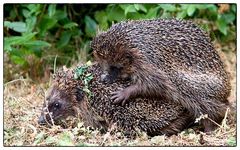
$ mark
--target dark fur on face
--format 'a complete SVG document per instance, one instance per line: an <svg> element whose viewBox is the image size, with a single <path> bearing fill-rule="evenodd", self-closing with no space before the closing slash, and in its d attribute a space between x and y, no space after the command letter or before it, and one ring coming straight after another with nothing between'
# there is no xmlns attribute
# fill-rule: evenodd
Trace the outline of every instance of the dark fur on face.
<svg viewBox="0 0 240 150"><path fill-rule="evenodd" d="M94 111L91 111L91 107L89 105L88 100L87 93L83 91L84 85L84 81L80 80L77 80L73 79L74 70L72 69L67 69L63 67L62 69L58 70L58 72L54 75L54 79L53 82L48 90L47 94L46 99L44 102L41 114L38 121L39 124L42 125L48 124L51 125L55 124L60 125L62 120L63 122L67 117L72 116L76 117L80 119L84 120L84 125L86 126L90 126L95 128L99 128L101 132L102 131L105 132L108 126L104 120L102 119L97 115L96 115Z"/></svg>
<svg viewBox="0 0 240 150"><path fill-rule="evenodd" d="M54 124L52 123L57 124L62 120L66 119L69 116L77 116L77 112L74 106L83 101L84 97L84 92L80 89L76 88L71 91L76 91L72 93L66 93L67 91L63 89L60 89L58 86L54 85L53 87L49 89L48 94L44 103L43 108L41 115L39 119L39 124L47 124L45 123ZM72 99L74 99L77 101L72 101Z"/></svg>

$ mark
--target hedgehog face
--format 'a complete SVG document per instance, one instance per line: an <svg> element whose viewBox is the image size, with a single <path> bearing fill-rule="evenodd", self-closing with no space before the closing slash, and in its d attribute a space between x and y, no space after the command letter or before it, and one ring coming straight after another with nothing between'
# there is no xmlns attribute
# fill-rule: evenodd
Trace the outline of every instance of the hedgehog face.
<svg viewBox="0 0 240 150"><path fill-rule="evenodd" d="M58 89L56 86L52 86L54 87L49 90L49 93L46 98L46 100L44 103L42 112L40 117L38 121L39 124L42 125L47 124L45 123L52 124L59 124L59 121L63 119L65 119L69 116L73 116L75 115L75 111L73 106L75 106L71 100L72 100L72 98L71 94L65 92L65 90ZM78 98L82 97L79 94Z"/></svg>
<svg viewBox="0 0 240 150"><path fill-rule="evenodd" d="M112 83L118 79L124 80L129 79L131 78L132 72L132 64L133 60L131 56L125 55L123 56L116 56L112 61L108 60L104 60L99 62L103 71L105 72L101 77L102 81L106 82L107 83Z"/></svg>

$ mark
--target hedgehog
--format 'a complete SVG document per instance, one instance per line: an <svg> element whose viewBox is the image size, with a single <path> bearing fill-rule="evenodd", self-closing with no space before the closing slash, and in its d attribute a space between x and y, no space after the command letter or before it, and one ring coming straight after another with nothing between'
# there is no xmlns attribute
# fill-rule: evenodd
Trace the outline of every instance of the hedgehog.
<svg viewBox="0 0 240 150"><path fill-rule="evenodd" d="M229 76L221 59L210 40L209 36L201 29L196 25L190 21L171 19L155 19L153 20L129 20L115 24L108 30L97 35L91 42L91 47L95 60L100 64L103 71L102 78L102 82L106 83L110 83L119 78L132 80L132 84L125 88L114 91L111 98L115 104L125 105L130 100L135 100L136 97L143 97L147 98L154 97L161 97L159 100L163 99L176 102L184 107L196 118L205 114L211 119L218 123L222 121L226 110L229 105L228 98L231 89L229 80ZM201 121L207 133L215 129L216 125L207 119Z"/></svg>
<svg viewBox="0 0 240 150"><path fill-rule="evenodd" d="M84 65L80 65L75 69L61 69L54 75L54 79L48 91L41 115L39 118L38 123L42 125L48 123L53 124L58 124L62 120L66 119L69 116L73 116L81 118L85 125L105 131L113 125L116 125L118 130L122 131L126 135L133 138L139 130L145 132L151 136L164 134L169 136L181 132L181 131L194 123L193 116L183 107L171 101L166 101L163 99L159 100L155 98L149 99L141 98L137 98L124 106L116 105L111 100L110 98L113 91L120 87L125 88L131 84L131 80L117 80L110 84L106 84L101 81L102 70L99 64L95 63L89 66ZM81 76L78 75L80 71Z"/></svg>

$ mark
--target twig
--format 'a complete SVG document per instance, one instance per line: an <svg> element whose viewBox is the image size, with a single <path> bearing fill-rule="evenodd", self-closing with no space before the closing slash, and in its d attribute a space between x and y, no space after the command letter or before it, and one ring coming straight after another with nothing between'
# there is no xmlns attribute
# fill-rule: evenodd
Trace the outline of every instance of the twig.
<svg viewBox="0 0 240 150"><path fill-rule="evenodd" d="M229 107L228 107L225 113L224 119L223 119L221 127L222 127L226 126L226 119L229 111Z"/></svg>
<svg viewBox="0 0 240 150"><path fill-rule="evenodd" d="M4 86L8 86L6 85L11 84L15 82L20 81L24 82L25 86L26 85L25 81L29 81L34 82L30 79L17 79L10 81L4 84Z"/></svg>
<svg viewBox="0 0 240 150"><path fill-rule="evenodd" d="M208 116L207 119L208 119L215 124L221 128L221 125L216 122L210 118Z"/></svg>
<svg viewBox="0 0 240 150"><path fill-rule="evenodd" d="M220 128L221 129L224 129L224 127L227 127L226 119L229 111L229 107L228 107L225 113L225 115L221 125ZM220 131L222 130L219 130L217 134L220 134Z"/></svg>
<svg viewBox="0 0 240 150"><path fill-rule="evenodd" d="M45 107L43 109L46 109L47 113L47 115L48 113L51 120L52 125L55 126L52 116L52 115L49 111L48 107L48 103L46 99L46 92L44 93L44 97ZM44 118L49 125L48 119L47 121L46 116L44 113ZM44 111L45 110L43 110L43 111Z"/></svg>
<svg viewBox="0 0 240 150"><path fill-rule="evenodd" d="M56 63L58 55L56 55L54 61L54 75L56 72Z"/></svg>
<svg viewBox="0 0 240 150"><path fill-rule="evenodd" d="M105 143L107 139L110 135L110 132L107 132L104 136L104 138L101 144L100 145L100 146L104 146Z"/></svg>
<svg viewBox="0 0 240 150"><path fill-rule="evenodd" d="M31 124L27 124L28 128L29 127L33 130L33 134L36 135L37 134L37 130L36 127L35 127Z"/></svg>

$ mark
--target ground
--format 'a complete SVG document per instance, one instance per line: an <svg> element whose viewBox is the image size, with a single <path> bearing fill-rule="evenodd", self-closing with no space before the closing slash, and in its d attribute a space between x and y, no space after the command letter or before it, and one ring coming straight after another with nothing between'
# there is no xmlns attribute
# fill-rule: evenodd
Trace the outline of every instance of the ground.
<svg viewBox="0 0 240 150"><path fill-rule="evenodd" d="M231 78L232 90L229 100L232 106L226 113L225 118L219 128L210 134L195 131L194 129L187 129L176 135L170 137L162 136L149 137L144 133L139 133L136 139L128 139L119 132L115 132L114 126L105 134L101 134L98 130L93 130L83 127L83 123L79 120L76 126L71 126L76 120L69 120L67 129L59 126L45 127L47 126L39 126L37 121L40 114L46 89L48 88L51 81L42 84L36 83L29 79L19 79L13 80L4 84L4 146L80 146L236 146L236 47L234 43L230 43L225 46L215 42L215 46L217 50L225 52L222 55Z"/></svg>

